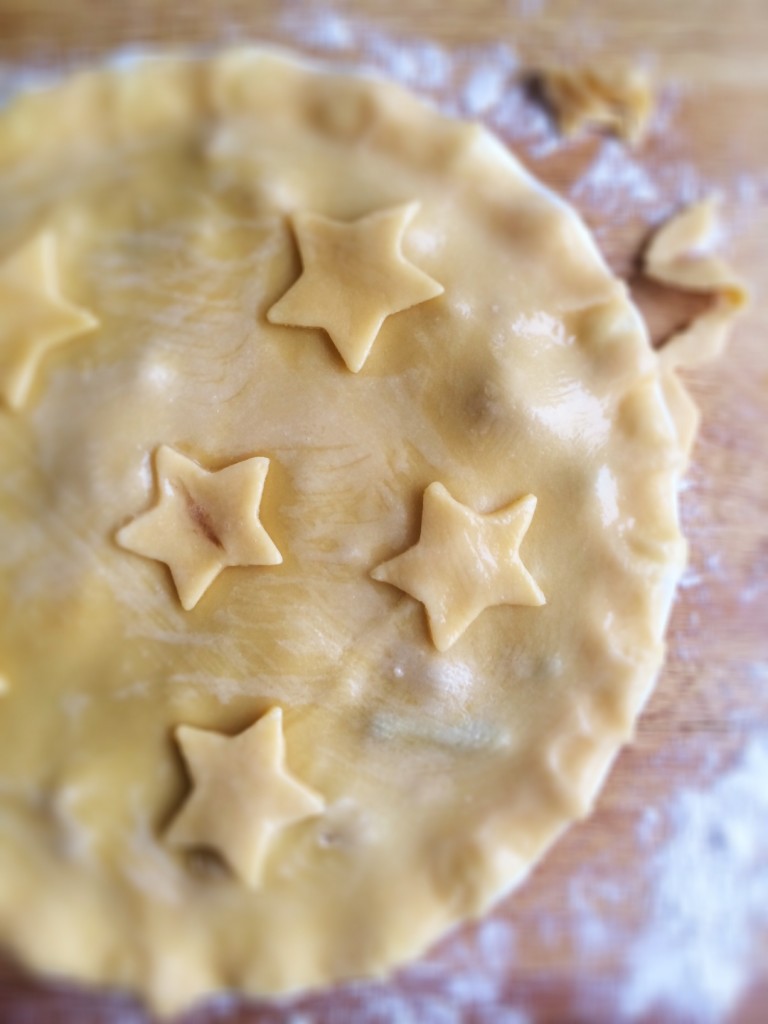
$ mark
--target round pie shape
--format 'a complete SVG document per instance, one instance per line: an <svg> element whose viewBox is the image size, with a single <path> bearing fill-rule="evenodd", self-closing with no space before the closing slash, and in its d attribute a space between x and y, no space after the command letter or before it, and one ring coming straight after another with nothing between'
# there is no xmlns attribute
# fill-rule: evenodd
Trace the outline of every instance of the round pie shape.
<svg viewBox="0 0 768 1024"><path fill-rule="evenodd" d="M692 431L681 390L661 375L641 319L580 220L480 126L447 120L391 83L326 72L273 53L244 49L202 61L171 58L82 75L16 102L0 118L0 288L18 297L19 316L0 335L0 939L24 960L44 972L140 991L155 1007L171 1010L228 987L269 995L380 973L421 952L457 920L480 913L521 880L566 824L586 814L619 747L630 735L663 658L662 636L684 555L675 493ZM243 830L253 827L229 778L245 778L252 762L235 754L204 821L212 842L196 842L194 747L203 759L252 736L274 754L280 805L258 836L258 857ZM378 569L417 545L430 500L478 525L473 569L458 546L475 526L441 539L418 563L419 584L443 594L435 612ZM464 578L485 565L484 524L524 518L514 548L488 562L488 606L460 616ZM282 561L254 561L256 521ZM519 577L501 604L500 561Z"/></svg>

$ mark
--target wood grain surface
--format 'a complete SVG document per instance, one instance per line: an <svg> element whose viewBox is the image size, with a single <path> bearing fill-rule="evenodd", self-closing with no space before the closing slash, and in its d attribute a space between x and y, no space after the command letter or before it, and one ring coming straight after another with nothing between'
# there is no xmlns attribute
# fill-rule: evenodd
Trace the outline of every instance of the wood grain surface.
<svg viewBox="0 0 768 1024"><path fill-rule="evenodd" d="M643 3L498 0L303 3L160 0L0 0L0 60L15 66L67 68L131 44L173 46L269 40L353 66L358 59L397 71L397 52L413 58L405 68L414 88L492 124L536 174L579 207L617 272L630 279L657 341L696 312L698 301L636 280L635 258L651 227L686 202L715 190L723 197L728 255L753 287L753 306L739 322L726 360L691 376L691 387L703 411L703 425L682 503L692 563L671 619L668 662L631 747L620 756L593 817L566 834L523 887L485 920L465 927L389 982L354 985L284 1004L235 1004L190 1013L185 1024L277 1024L387 1024L660 1021L719 1021L759 1024L768 1020L768 821L739 810L737 837L711 829L685 846L695 809L732 823L744 758L756 750L768 751L768 84L768 6L764 0L650 0ZM637 155L589 135L565 144L537 121L521 72L556 61L599 60L606 56L644 62L658 77L661 101L655 127ZM131 999L91 996L63 986L42 985L8 963L0 969L0 1024L138 1024L149 1019ZM444 56L449 80L418 79L425 52ZM508 67L502 87L471 90L473 74ZM669 867L676 854L690 859L690 872ZM737 845L741 835L752 843L750 857ZM739 925L729 946L724 932Z"/></svg>

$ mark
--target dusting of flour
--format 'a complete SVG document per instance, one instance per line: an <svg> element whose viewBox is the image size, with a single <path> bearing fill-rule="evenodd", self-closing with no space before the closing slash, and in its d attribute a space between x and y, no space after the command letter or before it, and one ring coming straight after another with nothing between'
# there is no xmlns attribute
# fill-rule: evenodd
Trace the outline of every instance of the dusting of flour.
<svg viewBox="0 0 768 1024"><path fill-rule="evenodd" d="M768 735L753 738L735 764L719 772L706 789L685 789L677 793L665 810L669 835L658 848L648 827L655 815L650 810L640 827L640 839L649 851L649 875L653 880L653 901L647 926L629 949L627 976L621 1002L625 1014L630 1020L657 1008L693 1014L701 1024L723 1020L734 1009L755 971L763 964L768 948Z"/></svg>

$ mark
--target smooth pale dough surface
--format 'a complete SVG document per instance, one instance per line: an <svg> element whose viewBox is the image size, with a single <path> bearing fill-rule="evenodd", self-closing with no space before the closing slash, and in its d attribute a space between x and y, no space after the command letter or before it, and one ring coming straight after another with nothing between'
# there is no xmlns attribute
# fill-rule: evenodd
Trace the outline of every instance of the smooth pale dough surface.
<svg viewBox="0 0 768 1024"><path fill-rule="evenodd" d="M225 987L272 995L384 971L419 953L456 921L480 913L519 881L567 823L586 814L617 750L629 738L663 657L663 629L686 552L677 517L677 486L693 431L691 407L668 385L624 285L611 276L577 214L540 186L481 127L446 120L390 83L327 73L260 51L236 51L202 62L160 58L125 70L87 74L15 102L0 118L0 284L22 327L0 326L0 677L0 940L42 972L136 989L163 1012ZM420 527L427 503L461 522L461 543L480 559L470 573L452 543L430 550ZM411 592L422 584L443 595L432 612L445 650L437 649L424 603ZM513 537L493 554L481 531L510 526ZM507 591L495 586L499 558L515 576Z"/></svg>

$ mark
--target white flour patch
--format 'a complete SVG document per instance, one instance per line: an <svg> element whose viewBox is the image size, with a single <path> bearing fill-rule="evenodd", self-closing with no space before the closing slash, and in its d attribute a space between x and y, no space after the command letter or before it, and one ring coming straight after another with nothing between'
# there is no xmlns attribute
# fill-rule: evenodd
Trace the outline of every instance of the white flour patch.
<svg viewBox="0 0 768 1024"><path fill-rule="evenodd" d="M309 1006L303 1001L275 1012L274 1016L265 1016L265 1024L470 1024L532 1024L532 1020L524 1010L514 1005L505 990L509 983L509 965L513 963L517 940L514 928L508 921L489 917L464 937L456 936L441 959L427 959L416 963L399 973L396 986L374 982L351 983Z"/></svg>
<svg viewBox="0 0 768 1024"><path fill-rule="evenodd" d="M703 560L688 565L678 585L683 590L700 587L705 589L721 582L727 577L727 571L728 567L724 565L722 556L719 551L714 551ZM712 543L711 532L705 528L700 527L696 529L686 529L685 534L691 540L695 537L702 540L702 548Z"/></svg>
<svg viewBox="0 0 768 1024"><path fill-rule="evenodd" d="M426 671L431 682L436 685L443 700L457 701L470 695L476 683L475 673L470 665L464 662L445 659L436 659L429 664Z"/></svg>
<svg viewBox="0 0 768 1024"><path fill-rule="evenodd" d="M551 118L542 106L532 102L522 84L518 83L515 87L509 87L485 119L490 126L506 139L524 147L534 159L542 159L558 149L563 142Z"/></svg>
<svg viewBox="0 0 768 1024"><path fill-rule="evenodd" d="M374 29L361 18L348 20L335 13L326 11L307 11L303 5L296 8L289 6L283 11L279 23L279 34L286 36L286 42L343 60L347 60L356 67L380 71L403 84L412 86L422 92L432 92L446 89L453 81L454 64L445 50L432 41L418 39L400 40Z"/></svg>
<svg viewBox="0 0 768 1024"><path fill-rule="evenodd" d="M768 736L759 736L753 739L738 762L715 778L709 788L679 791L668 809L669 836L662 847L653 851L649 866L653 896L650 921L629 951L627 976L622 995L622 1009L630 1020L662 1008L699 1022L722 1020L734 1008L758 965L757 936L768 933Z"/></svg>
<svg viewBox="0 0 768 1024"><path fill-rule="evenodd" d="M304 39L310 44L319 48L331 51L336 51L348 49L354 46L355 38L352 28L348 21L334 12L330 11L319 12L310 10L300 14L295 20L289 15L286 19L286 26L293 31L300 27Z"/></svg>
<svg viewBox="0 0 768 1024"><path fill-rule="evenodd" d="M476 54L474 50L464 55L468 68L459 90L459 105L462 112L472 118L488 115L504 98L510 90L518 65L516 55L507 45L499 44L480 49Z"/></svg>
<svg viewBox="0 0 768 1024"><path fill-rule="evenodd" d="M634 217L642 213L644 208L655 206L659 200L659 190L651 175L628 150L625 144L613 139L606 139L601 145L589 168L571 189L572 198L600 208L605 216L612 219Z"/></svg>
<svg viewBox="0 0 768 1024"><path fill-rule="evenodd" d="M354 1024L372 1024L380 1021L387 1024L463 1024L470 1020L475 1024L529 1024L529 1017L523 1010L509 1005L509 999L503 995L503 987L508 982L509 966L513 962L517 936L510 922L490 917L477 926L467 940L452 943L445 962L426 961L414 965L401 973L398 989L394 991L380 986L361 986L360 990L364 997L365 1010Z"/></svg>
<svg viewBox="0 0 768 1024"><path fill-rule="evenodd" d="M719 191L712 182L704 178L696 165L683 158L672 158L663 162L654 171L656 181L661 192L674 195L676 199L674 205L668 205L661 213L660 220L664 219L680 208L696 203ZM673 126L669 131L676 131Z"/></svg>

